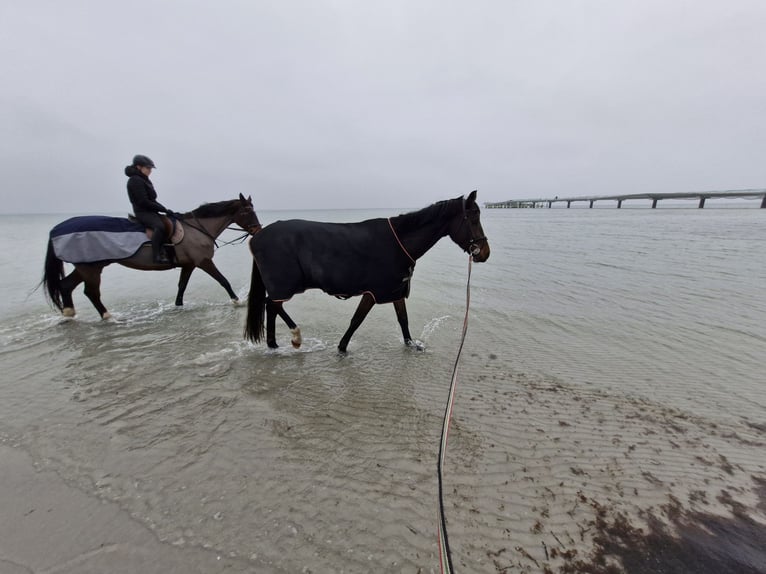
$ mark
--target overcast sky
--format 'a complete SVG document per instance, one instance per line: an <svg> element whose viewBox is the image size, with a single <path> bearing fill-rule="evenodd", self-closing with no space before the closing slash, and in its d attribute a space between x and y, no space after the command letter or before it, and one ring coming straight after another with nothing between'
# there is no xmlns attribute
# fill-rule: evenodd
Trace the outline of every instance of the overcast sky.
<svg viewBox="0 0 766 574"><path fill-rule="evenodd" d="M581 0L389 0L376 2L359 0L133 0L124 4L105 0L4 0L0 5L0 212L114 213L129 210L123 170L136 152L149 155L159 167L152 177L162 202L175 211L191 209L202 203L252 194L257 209L419 207L478 188L480 202L514 198L766 187L766 3L762 0Z"/></svg>

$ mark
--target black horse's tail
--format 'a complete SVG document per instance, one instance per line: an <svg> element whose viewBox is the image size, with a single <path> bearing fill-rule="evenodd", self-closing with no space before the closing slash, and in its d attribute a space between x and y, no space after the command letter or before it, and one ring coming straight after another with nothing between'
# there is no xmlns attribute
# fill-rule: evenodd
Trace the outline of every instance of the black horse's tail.
<svg viewBox="0 0 766 574"><path fill-rule="evenodd" d="M44 284L46 297L50 303L61 311L63 310L61 282L65 278L63 261L56 256L53 247L52 242L49 238L42 282L43 286Z"/></svg>
<svg viewBox="0 0 766 574"><path fill-rule="evenodd" d="M254 342L259 342L262 338L264 334L264 314L266 298L266 292L265 285L255 259L253 261L250 289L248 297L248 309L244 332L244 337Z"/></svg>

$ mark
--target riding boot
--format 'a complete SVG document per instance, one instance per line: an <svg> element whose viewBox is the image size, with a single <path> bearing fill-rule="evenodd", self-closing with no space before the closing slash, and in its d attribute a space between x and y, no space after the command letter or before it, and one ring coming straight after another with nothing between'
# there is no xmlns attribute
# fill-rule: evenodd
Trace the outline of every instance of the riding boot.
<svg viewBox="0 0 766 574"><path fill-rule="evenodd" d="M160 232L155 228L151 241L153 257L153 262L156 264L166 264L171 263L164 251L164 233Z"/></svg>

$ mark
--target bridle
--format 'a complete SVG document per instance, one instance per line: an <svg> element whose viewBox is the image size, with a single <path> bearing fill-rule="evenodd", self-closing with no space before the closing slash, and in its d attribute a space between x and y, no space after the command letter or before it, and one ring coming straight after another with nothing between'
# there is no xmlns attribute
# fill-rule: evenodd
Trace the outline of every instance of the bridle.
<svg viewBox="0 0 766 574"><path fill-rule="evenodd" d="M237 231L244 231L243 234L230 241L223 242L219 245L217 237L212 235L202 224L193 210L191 213L196 224L191 224L187 220L184 223L211 239L215 245L216 249L222 246L244 242L250 235L254 235L259 232L262 228L252 207L249 208L255 217L256 223L252 223L246 227L244 225L237 228L227 226L223 229ZM237 218L239 214L248 210L241 209L232 217L232 221Z"/></svg>
<svg viewBox="0 0 766 574"><path fill-rule="evenodd" d="M255 218L255 223L251 223L246 226L238 224L245 233L241 236L224 244L241 243L249 236L254 235L261 231L262 227L251 205L249 210L242 209L232 218L236 219L239 214L248 211L252 213ZM239 229L228 227L226 229L237 231L239 231Z"/></svg>
<svg viewBox="0 0 766 574"><path fill-rule="evenodd" d="M468 227L470 237L467 248L464 248L466 252L474 256L478 255L481 249L478 243L482 241L487 242L487 236L473 237L473 229L468 216L468 211L466 208L466 198L462 197L462 205L463 219L460 225L466 224Z"/></svg>

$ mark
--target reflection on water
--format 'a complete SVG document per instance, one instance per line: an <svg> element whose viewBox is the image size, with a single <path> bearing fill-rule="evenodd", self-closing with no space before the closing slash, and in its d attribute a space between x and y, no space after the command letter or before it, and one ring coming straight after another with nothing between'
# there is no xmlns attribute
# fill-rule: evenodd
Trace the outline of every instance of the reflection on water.
<svg viewBox="0 0 766 574"><path fill-rule="evenodd" d="M761 369L766 350L766 255L762 248L766 235L760 210L484 211L484 228L493 246L492 260L473 266L470 319L447 458L447 518L454 558L466 572L586 570L603 553L621 557L625 565L637 557L607 541L624 539L659 561L669 557L650 551L658 533L672 533L693 546L680 549L676 572L698 571L693 558L715 543L701 533L717 528L722 570L766 571L763 555L752 549L766 519L762 493L766 472L766 414ZM438 434L464 312L467 259L446 239L418 262L408 306L412 334L425 343L425 353L404 347L391 305L375 308L352 340L347 356L334 351L357 304L312 292L297 297L286 307L305 333L302 349L291 349L288 329L280 324L276 352L242 339L245 309L231 306L222 288L202 274L192 276L184 309L173 307L176 273L142 273L111 266L105 271L101 292L115 319L103 322L79 292L77 320L64 321L46 309L41 294L20 302L18 293L39 279L44 241L40 240L39 265L21 268L2 289L13 305L1 307L0 346L4 376L0 385L0 437L29 451L36 460L94 495L115 501L170 544L207 548L244 560L258 572L331 571L437 571L435 474ZM242 297L247 293L250 263L246 245L219 250L215 260ZM42 217L37 230L44 238L49 221Z"/></svg>

